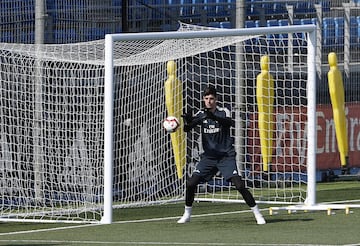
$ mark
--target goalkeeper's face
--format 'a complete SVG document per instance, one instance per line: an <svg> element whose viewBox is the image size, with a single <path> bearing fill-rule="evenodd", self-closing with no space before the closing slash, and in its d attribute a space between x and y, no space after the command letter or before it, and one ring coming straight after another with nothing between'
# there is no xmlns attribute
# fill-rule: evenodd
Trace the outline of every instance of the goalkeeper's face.
<svg viewBox="0 0 360 246"><path fill-rule="evenodd" d="M211 95L205 95L203 98L205 106L205 108L214 110L216 107L217 100L215 96L210 94Z"/></svg>

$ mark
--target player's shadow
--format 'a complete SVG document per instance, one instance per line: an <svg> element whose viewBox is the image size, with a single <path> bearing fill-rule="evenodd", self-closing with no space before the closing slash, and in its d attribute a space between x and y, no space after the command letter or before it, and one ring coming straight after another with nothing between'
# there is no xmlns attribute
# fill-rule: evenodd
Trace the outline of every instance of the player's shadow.
<svg viewBox="0 0 360 246"><path fill-rule="evenodd" d="M315 219L309 218L264 218L266 219L266 223L268 224L275 223L279 223L295 221L301 221L305 222L308 221L312 221Z"/></svg>

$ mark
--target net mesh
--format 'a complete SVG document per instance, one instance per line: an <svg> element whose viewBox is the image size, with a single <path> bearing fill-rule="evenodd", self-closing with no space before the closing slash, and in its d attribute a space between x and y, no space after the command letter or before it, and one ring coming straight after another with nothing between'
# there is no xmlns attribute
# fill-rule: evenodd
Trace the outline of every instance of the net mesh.
<svg viewBox="0 0 360 246"><path fill-rule="evenodd" d="M220 106L228 107L232 111L237 127L233 129L238 155L239 168L258 201L300 202L304 200L306 137L306 38L302 35L292 34L291 44L285 43L288 37L277 35L267 35L173 40L124 41L114 43L114 179L113 192L115 206L137 206L183 199L185 180L191 173L201 154L201 141L198 128L186 136L186 166L183 179L178 179L174 162L174 155L169 134L165 133L160 125L167 114L164 92L164 83L168 78L167 61L174 60L177 67L176 78L180 80L184 110L195 112L203 107L201 93L205 85L212 84L219 88ZM92 42L62 45L0 44L0 62L1 106L0 135L1 214L1 219L26 219L86 221L100 221L102 214L103 192L104 118L104 40ZM272 162L268 178L263 175L261 154L257 126L256 77L260 72L260 59L266 53L270 60L270 73L274 76L275 88L273 122L275 126L273 137ZM218 176L212 180L199 186L198 198L231 200L242 199L229 183ZM181 23L179 31L200 31L208 28Z"/></svg>

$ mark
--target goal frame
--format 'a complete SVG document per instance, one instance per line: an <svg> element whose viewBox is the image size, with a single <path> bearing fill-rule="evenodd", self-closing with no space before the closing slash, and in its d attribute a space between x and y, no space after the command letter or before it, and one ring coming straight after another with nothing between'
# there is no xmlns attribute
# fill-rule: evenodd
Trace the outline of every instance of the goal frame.
<svg viewBox="0 0 360 246"><path fill-rule="evenodd" d="M311 207L316 207L316 148L317 144L316 125L316 43L317 45L316 32L317 29L315 25L299 25L297 26L259 27L258 28L226 29L197 31L177 32L162 32L140 33L118 34L109 34L105 35L105 60L104 67L105 71L104 84L104 162L104 212L100 223L107 224L112 223L112 211L113 195L112 191L113 161L113 153L114 105L114 92L113 88L114 70L114 53L113 49L115 41L152 40L183 39L234 36L254 35L283 34L301 32L307 33L307 100L308 104L307 111L308 126L307 137L307 196L304 204L307 209Z"/></svg>

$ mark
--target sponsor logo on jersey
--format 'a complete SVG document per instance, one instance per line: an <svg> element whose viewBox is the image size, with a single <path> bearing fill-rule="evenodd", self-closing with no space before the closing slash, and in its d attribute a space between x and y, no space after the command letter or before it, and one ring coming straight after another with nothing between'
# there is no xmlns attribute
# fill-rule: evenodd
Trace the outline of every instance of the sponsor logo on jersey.
<svg viewBox="0 0 360 246"><path fill-rule="evenodd" d="M211 133L209 134L213 133L217 133L220 132L220 128L216 128L210 129L205 128L204 131L204 133Z"/></svg>

